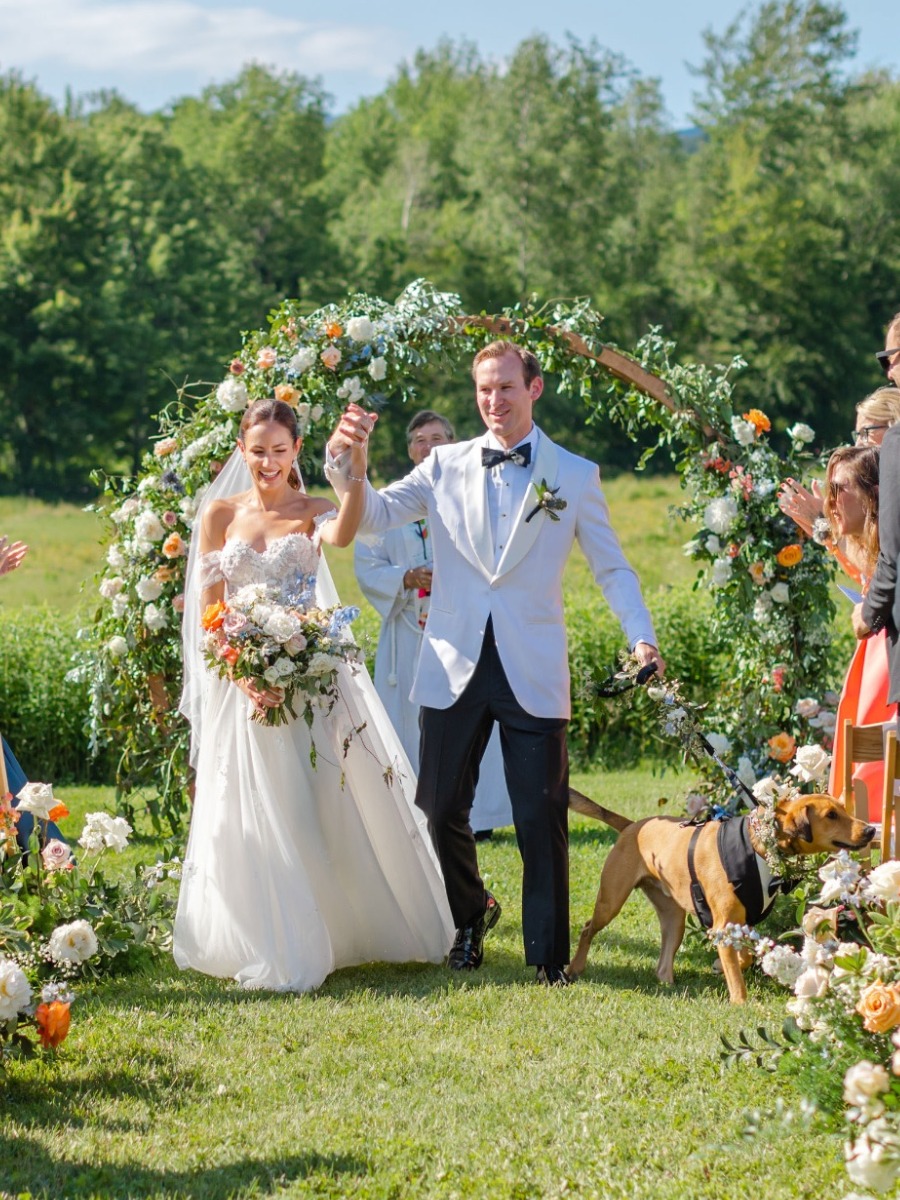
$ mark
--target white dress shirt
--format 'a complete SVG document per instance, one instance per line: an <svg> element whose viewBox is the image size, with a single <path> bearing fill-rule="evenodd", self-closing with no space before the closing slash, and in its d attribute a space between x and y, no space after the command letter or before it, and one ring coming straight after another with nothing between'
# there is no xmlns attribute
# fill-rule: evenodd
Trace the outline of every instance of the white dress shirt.
<svg viewBox="0 0 900 1200"><path fill-rule="evenodd" d="M530 486L531 470L507 460L490 468L485 468L488 481L488 502L490 522L494 551L494 567L498 564L514 528L514 523ZM531 462L534 462L540 433L533 424L526 438L509 449L518 449L527 444L531 446ZM490 432L486 432L483 441L484 447L503 451L507 450Z"/></svg>

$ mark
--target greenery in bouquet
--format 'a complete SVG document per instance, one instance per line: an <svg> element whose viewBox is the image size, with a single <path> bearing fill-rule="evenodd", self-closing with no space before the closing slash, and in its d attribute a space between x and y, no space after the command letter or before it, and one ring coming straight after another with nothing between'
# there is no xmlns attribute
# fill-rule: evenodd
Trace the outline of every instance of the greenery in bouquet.
<svg viewBox="0 0 900 1200"><path fill-rule="evenodd" d="M222 678L251 680L257 687L279 688L285 695L280 705L254 711L252 719L262 724L279 725L296 716L295 699L302 697L302 714L310 727L317 707L332 708L337 698L335 678L339 663L357 663L362 652L344 633L348 625L359 616L359 608L336 606L323 610L314 606L313 580L301 580L293 596L266 585L250 584L239 589L226 600L208 605L201 619L205 634L204 656L209 667Z"/></svg>
<svg viewBox="0 0 900 1200"><path fill-rule="evenodd" d="M137 868L133 879L110 880L102 871L105 857L125 850L132 827L125 819L102 812L88 813L76 847L48 835L48 822L64 821L68 811L54 798L50 784L29 783L19 794L16 808L8 796L0 808L0 955L23 971L32 986L61 979L97 978L142 955L162 953L170 947L174 897L171 889L160 886L165 879L178 879L181 870L178 860ZM32 813L35 821L26 851L21 850L16 839L16 825L23 811Z"/></svg>

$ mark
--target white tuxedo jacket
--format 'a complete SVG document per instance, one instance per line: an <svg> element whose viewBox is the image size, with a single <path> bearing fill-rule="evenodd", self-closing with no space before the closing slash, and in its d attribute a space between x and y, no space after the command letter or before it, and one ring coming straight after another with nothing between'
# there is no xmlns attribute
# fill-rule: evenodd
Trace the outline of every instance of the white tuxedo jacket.
<svg viewBox="0 0 900 1200"><path fill-rule="evenodd" d="M541 432L533 464L528 469L533 485L545 481L567 505L555 522L544 510L525 522L538 497L530 485L499 563L495 558L488 503L486 470L480 463L485 438L433 448L427 459L402 479L377 492L368 484L360 534L375 534L426 516L435 560L432 598L411 698L418 705L446 709L459 697L473 674L481 650L488 616L492 616L497 648L513 693L526 711L538 717L568 718L572 709L562 591L563 571L574 541L578 542L608 603L622 625L630 647L641 640L656 645L652 622L641 595L639 583L612 529L597 466L561 448ZM328 473L339 496L348 487L341 470L333 466Z"/></svg>

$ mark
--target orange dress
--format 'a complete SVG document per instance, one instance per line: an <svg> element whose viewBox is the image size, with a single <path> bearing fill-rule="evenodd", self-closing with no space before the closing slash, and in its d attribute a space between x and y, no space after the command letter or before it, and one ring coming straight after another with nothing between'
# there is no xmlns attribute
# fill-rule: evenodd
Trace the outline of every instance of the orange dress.
<svg viewBox="0 0 900 1200"><path fill-rule="evenodd" d="M889 680L886 630L859 641L847 672L838 706L833 756L829 784L829 793L833 796L840 795L843 773L843 724L848 718L854 725L880 723L895 720L897 713L897 704L888 704L887 697ZM865 784L868 796L868 821L881 821L884 774L883 761L859 764L853 772L853 780L860 780Z"/></svg>

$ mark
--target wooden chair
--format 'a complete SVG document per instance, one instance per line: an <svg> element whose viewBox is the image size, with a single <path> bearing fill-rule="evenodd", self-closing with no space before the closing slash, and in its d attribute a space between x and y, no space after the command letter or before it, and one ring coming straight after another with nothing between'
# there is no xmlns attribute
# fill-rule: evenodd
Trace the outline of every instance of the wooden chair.
<svg viewBox="0 0 900 1200"><path fill-rule="evenodd" d="M884 780L881 828L881 851L882 861L893 857L897 850L895 829L897 816L898 800L895 794L896 783L900 782L897 732L892 729L886 731L882 723L854 726L850 720L844 722L842 789L840 798L849 811L860 820L869 821L869 806L868 795L864 782L852 779L854 766L866 762L884 761Z"/></svg>

